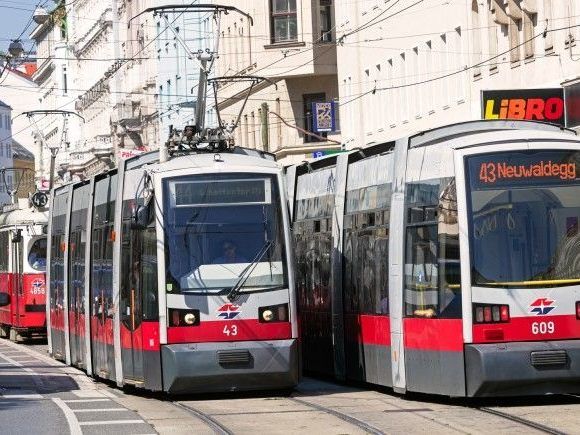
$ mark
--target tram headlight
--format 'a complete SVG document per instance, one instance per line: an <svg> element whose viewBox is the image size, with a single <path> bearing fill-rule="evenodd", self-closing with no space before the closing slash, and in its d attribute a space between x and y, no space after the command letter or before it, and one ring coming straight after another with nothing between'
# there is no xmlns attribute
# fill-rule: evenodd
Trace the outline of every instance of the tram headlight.
<svg viewBox="0 0 580 435"><path fill-rule="evenodd" d="M267 306L259 308L259 322L264 323L282 322L286 322L289 320L288 309L288 304L278 304L280 305Z"/></svg>
<svg viewBox="0 0 580 435"><path fill-rule="evenodd" d="M272 311L268 309L262 312L262 319L267 322L271 321L274 317L274 315Z"/></svg>
<svg viewBox="0 0 580 435"><path fill-rule="evenodd" d="M199 310L183 309L178 309L170 308L168 315L169 322L169 326L174 327L179 327L198 326L200 323L200 317Z"/></svg>

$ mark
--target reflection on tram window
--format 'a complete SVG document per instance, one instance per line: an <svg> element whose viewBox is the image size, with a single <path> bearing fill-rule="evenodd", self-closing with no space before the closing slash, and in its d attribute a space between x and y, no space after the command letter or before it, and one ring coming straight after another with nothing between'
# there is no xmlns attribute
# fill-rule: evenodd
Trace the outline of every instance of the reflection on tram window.
<svg viewBox="0 0 580 435"><path fill-rule="evenodd" d="M407 191L408 221L406 238L405 269L405 315L418 317L461 318L461 305L459 235L458 229L456 187L454 177L439 180L430 180L420 183L410 184Z"/></svg>
<svg viewBox="0 0 580 435"><path fill-rule="evenodd" d="M241 291L253 291L280 288L286 285L287 280L284 265L283 225L276 177L223 174L199 176L168 180L165 186L165 233L167 274L166 288L167 292L191 291L220 291L230 289L238 282L241 275L250 264L255 263L249 270L249 275L242 285ZM194 183L197 197L195 203L180 204L179 191L175 186ZM208 196L202 193L213 189L217 184L221 190L234 189L237 193L228 198L227 203L218 203L220 197ZM257 182L263 189L260 202L253 197L248 203L244 188L246 184L255 190Z"/></svg>
<svg viewBox="0 0 580 435"><path fill-rule="evenodd" d="M528 179L514 178L497 179L493 184L481 182L481 159L485 159L486 168L498 159L508 165L520 168L533 168L540 163L551 162L551 166L576 168L580 159L580 152L537 151L504 153L471 159L469 163L470 178L476 177L475 181L471 180L470 240L472 255L472 284L483 286L516 286L525 287L567 285L580 283L580 235L578 229L578 222L580 218L580 197L578 193L579 179L567 176L550 176L546 172L536 171L537 177ZM498 177L504 173L499 172Z"/></svg>
<svg viewBox="0 0 580 435"><path fill-rule="evenodd" d="M376 186L369 186L355 190L347 191L347 214L344 223L345 232L344 251L344 300L345 312L349 314L389 314L388 285L389 206L391 195L391 184L385 184Z"/></svg>
<svg viewBox="0 0 580 435"><path fill-rule="evenodd" d="M115 236L113 226L113 220L115 205L114 193L116 189L117 176L113 175L110 177L101 179L96 182L94 199L95 203L93 210L92 263L91 293L93 300L93 310L92 314L98 316L102 322L106 318L112 318L114 313L113 296L113 244Z"/></svg>
<svg viewBox="0 0 580 435"><path fill-rule="evenodd" d="M32 268L38 271L46 271L46 260L47 246L47 242L46 238L41 238L36 240L35 240L30 249L28 257L28 262Z"/></svg>

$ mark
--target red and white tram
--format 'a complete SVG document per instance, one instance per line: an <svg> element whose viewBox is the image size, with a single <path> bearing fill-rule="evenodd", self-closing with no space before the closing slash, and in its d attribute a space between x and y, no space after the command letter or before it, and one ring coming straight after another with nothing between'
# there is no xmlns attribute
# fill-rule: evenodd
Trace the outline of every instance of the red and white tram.
<svg viewBox="0 0 580 435"><path fill-rule="evenodd" d="M174 157L161 163L157 151L125 160L119 168L81 182L60 187L52 193L49 232L49 351L56 358L86 370L88 374L141 388L172 393L290 388L297 383L299 374L297 332L290 229L282 169L270 154L234 147L217 152L177 152Z"/></svg>
<svg viewBox="0 0 580 435"><path fill-rule="evenodd" d="M409 391L457 396L488 396L580 392L580 141L573 133L545 124L529 122L477 121L442 127L402 139L291 167L286 172L294 224L297 287L304 369L347 379L389 386L400 392Z"/></svg>
<svg viewBox="0 0 580 435"><path fill-rule="evenodd" d="M21 200L18 204L5 206L0 213L0 337L8 337L15 342L36 335L46 335L46 301L45 286L47 213L28 206L28 200Z"/></svg>

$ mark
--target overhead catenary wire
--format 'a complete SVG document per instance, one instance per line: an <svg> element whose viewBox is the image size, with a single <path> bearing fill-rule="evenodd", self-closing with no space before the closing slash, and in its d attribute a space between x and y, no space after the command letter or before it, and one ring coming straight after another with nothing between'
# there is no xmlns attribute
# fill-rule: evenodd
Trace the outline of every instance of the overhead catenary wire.
<svg viewBox="0 0 580 435"><path fill-rule="evenodd" d="M440 80L478 66L481 66L488 62L506 54L513 50L518 48L532 40L540 36L540 34L538 34L515 47L511 47L510 49L496 55L471 66L466 66L465 68L448 73L440 76L425 80L395 86L383 87L378 87L360 94L352 96L351 100L345 101L341 105L349 104L351 102L374 91L374 92L392 89L397 89L403 87L408 87L420 84L428 83L436 80ZM567 30L571 27L579 27L575 25L576 26L570 26L554 29L549 29L550 32L555 32L561 30ZM126 91L122 93L129 94ZM148 45L152 43L152 39Z"/></svg>

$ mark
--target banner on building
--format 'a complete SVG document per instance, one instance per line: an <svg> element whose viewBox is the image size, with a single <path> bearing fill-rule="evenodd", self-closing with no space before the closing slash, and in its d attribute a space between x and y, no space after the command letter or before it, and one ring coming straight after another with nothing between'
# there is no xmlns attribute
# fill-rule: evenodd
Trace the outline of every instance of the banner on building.
<svg viewBox="0 0 580 435"><path fill-rule="evenodd" d="M565 126L565 113L564 92L562 88L548 88L544 89L495 90L482 90L482 119L490 119L531 120L548 122Z"/></svg>
<svg viewBox="0 0 580 435"><path fill-rule="evenodd" d="M312 102L313 126L313 131L317 133L326 132L332 132L336 131L336 117L335 102Z"/></svg>

